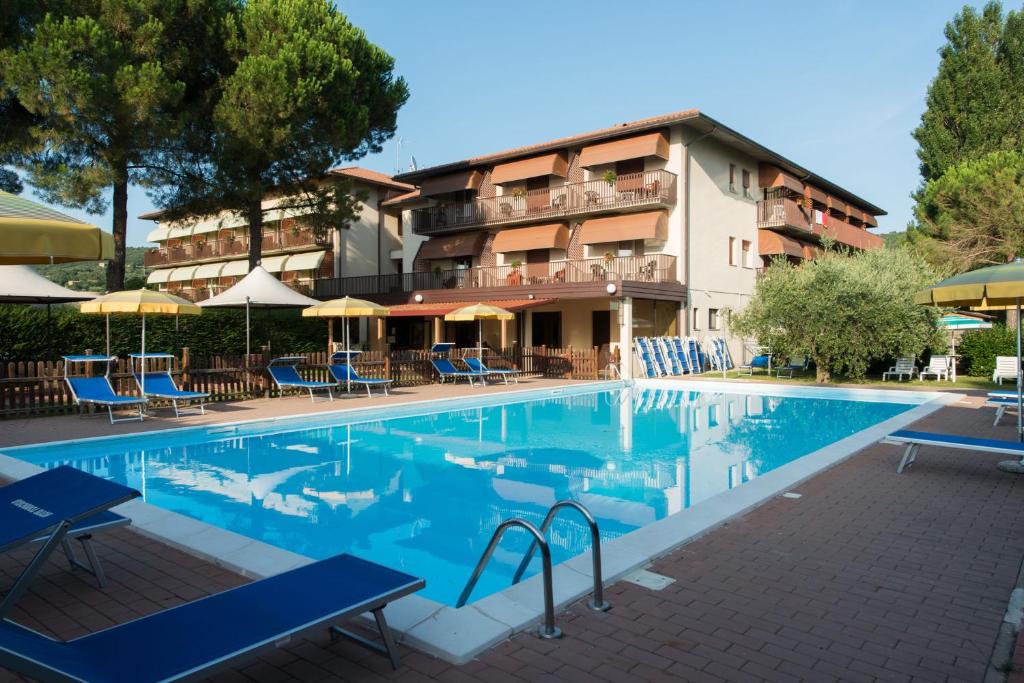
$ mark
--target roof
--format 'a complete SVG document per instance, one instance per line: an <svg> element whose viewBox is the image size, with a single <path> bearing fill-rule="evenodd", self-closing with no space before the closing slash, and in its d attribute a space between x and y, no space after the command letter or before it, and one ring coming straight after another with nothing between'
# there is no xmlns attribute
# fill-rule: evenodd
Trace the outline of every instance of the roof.
<svg viewBox="0 0 1024 683"><path fill-rule="evenodd" d="M376 184L400 191L407 192L416 189L413 185L397 181L386 174L355 166L329 169L328 173L332 175L340 175Z"/></svg>
<svg viewBox="0 0 1024 683"><path fill-rule="evenodd" d="M385 207L395 206L419 199L421 195L419 189L415 189L415 190L402 194L384 201L381 205Z"/></svg>
<svg viewBox="0 0 1024 683"><path fill-rule="evenodd" d="M385 174L356 166L332 168L327 171L329 175L345 176L354 179L378 185L402 192L407 192L415 190L414 186L406 183L397 181ZM138 219L145 220L157 220L166 213L163 209L137 215Z"/></svg>
<svg viewBox="0 0 1024 683"><path fill-rule="evenodd" d="M423 178L440 173L452 172L472 167L579 144L595 142L618 137L625 134L654 129L669 125L684 123L695 129L696 134L690 141L706 135L743 151L758 160L773 163L795 176L865 209L874 215L887 215L884 210L853 193L801 166L695 109L687 109L675 112L622 123L584 133L559 138L543 142L429 167L395 175L395 180L419 183Z"/></svg>

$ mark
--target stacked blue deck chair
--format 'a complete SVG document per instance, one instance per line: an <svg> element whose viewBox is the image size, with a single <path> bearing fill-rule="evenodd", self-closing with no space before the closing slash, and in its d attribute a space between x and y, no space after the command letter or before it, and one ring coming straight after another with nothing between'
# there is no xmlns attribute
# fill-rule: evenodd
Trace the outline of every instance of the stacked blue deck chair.
<svg viewBox="0 0 1024 683"><path fill-rule="evenodd" d="M423 580L356 557L343 554L71 640L61 642L9 621L0 622L0 665L43 681L133 682L142 683L199 679L270 649L296 635L328 627L332 635L343 636L389 656L394 667L399 667L398 653L382 610L389 602L419 590L425 585ZM337 622L368 611L374 614L383 644L372 642L337 626Z"/></svg>
<svg viewBox="0 0 1024 683"><path fill-rule="evenodd" d="M673 375L682 375L684 371L684 365L682 360L676 352L674 345L670 337L659 337L654 339L661 349L663 355L666 360L666 369Z"/></svg>
<svg viewBox="0 0 1024 683"><path fill-rule="evenodd" d="M67 466L59 466L0 488L0 553L33 543L44 543L0 603L0 622L6 617L48 558L59 546L63 549L72 568L81 568L93 574L102 587L105 582L103 570L91 544L91 534L104 529L129 524L130 519L111 512L110 508L139 496L138 491ZM88 565L77 560L68 538L80 541L88 561Z"/></svg>
<svg viewBox="0 0 1024 683"><path fill-rule="evenodd" d="M440 383L444 383L446 379L450 379L454 382L460 379L467 379L472 387L475 380L480 380L481 384L486 384L486 373L469 370L461 370L455 366L449 356L455 345L454 343L434 343L429 351L433 356L430 361L433 367L438 374Z"/></svg>
<svg viewBox="0 0 1024 683"><path fill-rule="evenodd" d="M700 344L696 338L691 337L687 337L684 344L691 374L703 374L705 365L706 358Z"/></svg>
<svg viewBox="0 0 1024 683"><path fill-rule="evenodd" d="M296 366L306 359L301 356L287 356L273 359L268 363L267 370L273 380L281 392L281 396L283 399L285 389L299 389L308 390L311 401L315 401L314 390L326 390L329 400L333 400L332 388L337 385L332 382L322 382L305 380L299 375Z"/></svg>
<svg viewBox="0 0 1024 683"><path fill-rule="evenodd" d="M366 389L368 396L372 398L371 387L380 387L386 396L390 394L388 389L392 379L369 378L363 377L357 373L350 363L357 352L341 352L333 353L327 369L338 384L358 384L363 385Z"/></svg>
<svg viewBox="0 0 1024 683"><path fill-rule="evenodd" d="M141 354L130 354L130 358L133 365L133 375L136 383L145 397L170 400L176 417L180 417L183 411L179 410L179 401L185 402L198 401L200 412L205 415L205 399L209 398L210 394L206 392L183 391L177 386L168 370L156 372L144 372L144 383L141 372L135 372L134 364L137 359L140 363L140 371L144 369L144 360L156 359L172 361L174 356L170 354L151 354L147 353L144 359Z"/></svg>
<svg viewBox="0 0 1024 683"><path fill-rule="evenodd" d="M692 374L693 370L690 365L689 355L687 351L686 342L683 338L677 336L671 338L671 344L677 358L679 358L681 364L682 370L685 374Z"/></svg>
<svg viewBox="0 0 1024 683"><path fill-rule="evenodd" d="M483 374L489 376L497 376L503 379L506 386L510 377L515 383L519 384L519 378L520 370L507 368L489 368L480 358L468 356L462 359L463 361L471 371Z"/></svg>
<svg viewBox="0 0 1024 683"><path fill-rule="evenodd" d="M96 405L107 409L110 423L135 420L142 421L144 417L143 409L147 402L145 397L122 396L115 392L109 378L110 367L117 359L111 356L87 355L64 356L64 377L76 405ZM76 363L106 363L105 375L101 376L69 376L69 366ZM127 417L115 419L112 412L115 407L131 407L136 409L138 413Z"/></svg>
<svg viewBox="0 0 1024 683"><path fill-rule="evenodd" d="M659 377L659 370L654 358L654 354L647 337L636 337L634 340L634 348L637 359L645 376L649 378Z"/></svg>

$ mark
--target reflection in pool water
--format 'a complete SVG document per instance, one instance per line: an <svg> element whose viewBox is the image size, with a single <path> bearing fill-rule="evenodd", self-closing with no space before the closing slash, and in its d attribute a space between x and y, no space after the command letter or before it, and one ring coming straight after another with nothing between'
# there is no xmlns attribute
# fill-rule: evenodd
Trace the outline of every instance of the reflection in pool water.
<svg viewBox="0 0 1024 683"><path fill-rule="evenodd" d="M344 415L323 416L289 428L282 422L249 425L243 430L209 428L64 446L42 446L18 451L16 457L51 466L66 463L142 490L148 502L316 559L345 551L427 578L426 596L452 605L498 522L515 515L539 524L550 504L570 497L585 504L598 520L603 538L614 538L739 485L759 475L910 408L904 404L643 389L636 388L584 393L484 407L347 424ZM526 535L508 533L474 593L475 599L506 587L527 545ZM588 530L582 521L566 511L550 529L554 562L562 561L589 548ZM529 573L540 569L536 559Z"/></svg>

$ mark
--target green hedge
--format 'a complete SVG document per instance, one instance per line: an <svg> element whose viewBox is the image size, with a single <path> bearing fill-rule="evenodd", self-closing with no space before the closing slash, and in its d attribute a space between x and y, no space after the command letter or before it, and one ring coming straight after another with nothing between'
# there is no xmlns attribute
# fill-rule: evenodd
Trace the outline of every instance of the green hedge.
<svg viewBox="0 0 1024 683"><path fill-rule="evenodd" d="M990 329L965 332L957 347L966 374L972 376L990 376L994 370L996 356L1016 356L1016 331L1002 324L997 323Z"/></svg>
<svg viewBox="0 0 1024 683"><path fill-rule="evenodd" d="M88 349L101 354L105 351L105 315L83 315L75 307L53 306L48 324L45 308L6 305L0 307L0 361L37 360L81 353ZM174 316L147 316L147 351L176 353L186 345L195 356L224 353L241 355L245 348L245 313L240 310L208 310L197 316L179 316L177 332ZM324 319L302 318L300 310L252 310L252 345L254 352L269 341L274 351L289 352L323 351L326 347L327 323ZM140 317L132 315L111 315L111 353L122 356L140 349Z"/></svg>

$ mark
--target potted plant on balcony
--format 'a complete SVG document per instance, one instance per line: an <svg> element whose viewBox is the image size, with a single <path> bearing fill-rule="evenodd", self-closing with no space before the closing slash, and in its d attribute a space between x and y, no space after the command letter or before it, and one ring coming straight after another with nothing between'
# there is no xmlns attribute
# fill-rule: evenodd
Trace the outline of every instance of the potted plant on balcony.
<svg viewBox="0 0 1024 683"><path fill-rule="evenodd" d="M507 282L509 286L520 286L522 283L522 272L521 274L522 261L518 260L513 260L510 264L511 270L507 277Z"/></svg>
<svg viewBox="0 0 1024 683"><path fill-rule="evenodd" d="M610 186L614 186L617 180L617 176L616 172L612 170L608 170L602 176L604 181Z"/></svg>

